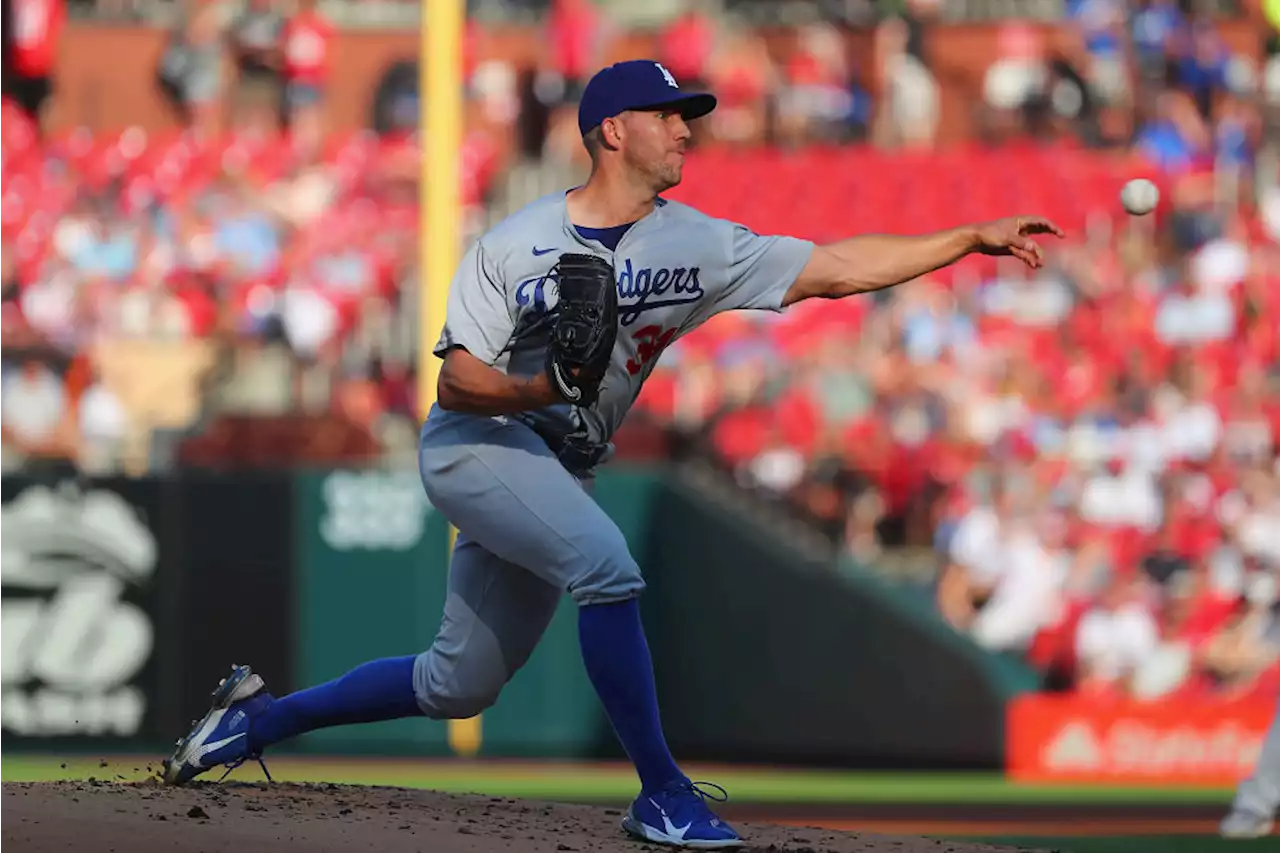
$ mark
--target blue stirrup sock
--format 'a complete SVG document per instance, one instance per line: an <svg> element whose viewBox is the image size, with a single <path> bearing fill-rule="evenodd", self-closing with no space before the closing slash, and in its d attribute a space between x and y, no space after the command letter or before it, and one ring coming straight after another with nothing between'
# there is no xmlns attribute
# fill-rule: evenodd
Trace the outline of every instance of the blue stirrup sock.
<svg viewBox="0 0 1280 853"><path fill-rule="evenodd" d="M651 656L641 623L638 600L579 607L579 636L585 668L619 738L637 770L644 792L657 790L682 777L662 734ZM370 661L334 680L277 699L252 721L249 737L256 750L314 729L424 715L413 691L413 671L416 655Z"/></svg>
<svg viewBox="0 0 1280 853"><path fill-rule="evenodd" d="M254 749L259 749L311 730L348 724L372 722L424 715L416 700L413 679L415 655L370 661L329 682L275 699L264 711L252 720L249 738Z"/></svg>
<svg viewBox="0 0 1280 853"><path fill-rule="evenodd" d="M624 748L635 766L644 792L655 791L683 777L669 750L661 726L652 661L641 619L638 598L621 602L580 606L579 611L579 632L582 655L588 675Z"/></svg>

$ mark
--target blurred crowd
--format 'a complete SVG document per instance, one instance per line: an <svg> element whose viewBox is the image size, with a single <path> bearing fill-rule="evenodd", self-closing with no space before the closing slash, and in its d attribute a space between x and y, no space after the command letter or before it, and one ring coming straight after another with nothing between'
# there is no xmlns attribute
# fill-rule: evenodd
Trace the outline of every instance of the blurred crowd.
<svg viewBox="0 0 1280 853"><path fill-rule="evenodd" d="M672 194L755 227L831 240L858 230L915 231L1022 209L1048 213L1072 231L1043 274L1027 277L1015 263L972 263L858 304L802 307L779 318L724 317L669 350L639 404L685 439L686 451L713 455L740 484L824 532L849 561L872 565L890 548L929 548L938 564L934 601L945 620L989 649L1027 657L1056 689L1142 698L1277 691L1280 683L1280 200L1276 164L1280 148L1280 7L1269 7L1262 63L1231 53L1208 18L1177 2L1069 2L1069 26L1053 33L1014 20L1003 25L973 113L980 145L930 154L939 107L927 37L939 4L907 0L876 34L886 43L870 122L851 110L809 108L860 103L864 93L829 76L798 87L790 63L769 87L774 125L721 116L721 140L748 126L772 143L862 140L907 151L891 156L818 153L690 159L686 185ZM1157 178L1165 198L1156 216L1135 221L1117 209L1122 182L1140 174ZM734 170L768 177L744 193L723 189ZM801 56L822 56L818 27L800 36ZM805 104L796 136L787 133L788 104Z"/></svg>
<svg viewBox="0 0 1280 853"><path fill-rule="evenodd" d="M151 351L170 361L176 352L201 363L196 346L245 345L235 356L271 386L255 392L251 375L241 370L226 406L265 413L329 406L364 425L387 409L412 419L415 406L400 386L412 387L413 306L403 301L411 293L418 259L417 149L410 141L366 133L330 138L310 149L284 138L243 136L210 144L181 132L151 137L136 128L108 138L72 133L39 146L19 113L4 114L5 143L3 336L5 349L4 428L6 461L16 464L29 457L58 456L116 464L133 426L125 419L120 394L151 384L142 363L135 383L127 354ZM275 348L287 351L293 369L273 377L267 358ZM326 381L314 406L307 392L307 370ZM128 372L105 386L95 378L113 363ZM375 379L377 401L363 401Z"/></svg>
<svg viewBox="0 0 1280 853"><path fill-rule="evenodd" d="M715 90L721 105L700 127L677 198L764 231L828 240L864 231L915 232L1027 210L1054 216L1071 234L1037 276L995 259L974 260L875 297L718 318L668 349L638 403L639 413L760 497L814 527L849 560L870 565L891 548L929 549L938 565L935 602L944 619L988 648L1029 657L1058 688L1144 697L1273 689L1280 684L1280 464L1280 191L1276 179L1280 70L1280 3L1262 0L1261 60L1233 54L1198 4L1179 0L1068 0L1063 27L1006 21L970 104L974 139L937 147L946 64L930 47L944 7L940 0L899 0L862 35L875 51L852 50L841 27L820 20L791 27L784 49L705 2L682 6L658 27L659 57L685 86ZM316 1L181 2L154 78L173 109L173 130L45 131L62 5L54 0L18 0L4 6L45 25L4 30L33 37L7 41L3 127L3 445L5 468L69 459L84 470L152 470L181 462L156 436L217 436L200 460L219 461L267 429L210 423L210 413L328 418L344 427L290 426L258 452L272 462L413 450L415 426L419 145L416 67L394 61L369 103L369 130L335 133L325 124L336 28ZM483 50L486 28L471 20L464 52L468 107L463 196L471 235L502 196L503 178L522 163L546 169L555 182L584 162L573 113L584 82L626 32L589 0L552 0L543 21L545 53L527 66ZM1155 178L1164 196L1152 217L1126 218L1117 208L1119 186L1136 174Z"/></svg>
<svg viewBox="0 0 1280 853"><path fill-rule="evenodd" d="M1161 177L1167 200L1152 219L1131 219L1119 209L1116 193L1141 160L1117 163L1099 206L1053 248L1047 269L1029 276L1015 262L972 260L877 298L792 308L782 315L719 317L667 351L638 404L648 416L681 434L685 453L712 454L744 488L822 531L849 562L871 566L893 548L931 549L938 568L935 603L946 620L989 649L1029 656L1056 687L1152 698L1178 691L1272 689L1280 686L1277 581L1280 577L1280 196L1272 186L1255 214L1240 206L1197 207L1195 185L1214 174ZM979 151L967 164L976 181L996 180L1013 160L1018 181L1089 185L1091 154L1067 150ZM1068 209L1049 201L1029 207L1073 219ZM928 175L900 192L933 193Z"/></svg>
<svg viewBox="0 0 1280 853"><path fill-rule="evenodd" d="M270 446L256 453L284 461L318 461L412 446L416 416L416 307L421 159L417 107L383 99L366 129L333 133L325 124L325 97L331 73L333 29L313 1L250 0L238 6L206 0L173 3L176 16L155 70L155 83L173 109L170 129L44 129L57 88L52 57L65 18L59 0L19 0L12 12L29 18L30 44L6 42L6 87L2 118L3 200L4 468L71 461L83 469L144 471L179 464L176 446L152 441L162 429L210 432L207 414L278 416L301 413L342 422L334 438L310 443L291 433L280 441L308 457L274 455ZM479 214L498 163L484 133L467 133L461 199L469 216ZM236 451L236 435L227 435L210 456ZM169 384L154 381L157 362L174 372ZM327 427L311 422L295 432L323 433ZM346 440L352 432L370 433L371 440Z"/></svg>

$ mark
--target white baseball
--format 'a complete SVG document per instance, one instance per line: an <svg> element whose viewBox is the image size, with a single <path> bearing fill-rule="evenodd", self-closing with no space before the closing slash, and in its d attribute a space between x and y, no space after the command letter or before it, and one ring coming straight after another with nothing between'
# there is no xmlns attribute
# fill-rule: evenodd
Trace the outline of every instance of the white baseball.
<svg viewBox="0 0 1280 853"><path fill-rule="evenodd" d="M1157 206L1159 199L1159 190L1153 182L1147 179L1133 179L1125 184L1120 194L1122 205L1127 212L1133 215L1144 215L1149 213Z"/></svg>

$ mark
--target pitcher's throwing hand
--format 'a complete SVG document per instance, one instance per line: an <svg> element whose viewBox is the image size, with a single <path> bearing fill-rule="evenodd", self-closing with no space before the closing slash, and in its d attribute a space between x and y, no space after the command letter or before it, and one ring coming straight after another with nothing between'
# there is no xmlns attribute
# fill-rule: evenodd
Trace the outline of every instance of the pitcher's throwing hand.
<svg viewBox="0 0 1280 853"><path fill-rule="evenodd" d="M1044 265L1044 254L1042 246L1034 239L1034 235L1051 235L1061 238L1065 236L1064 231L1050 220L1035 216L1020 216L1003 218L979 225L976 232L977 250L983 254L995 256L1014 256L1036 270Z"/></svg>

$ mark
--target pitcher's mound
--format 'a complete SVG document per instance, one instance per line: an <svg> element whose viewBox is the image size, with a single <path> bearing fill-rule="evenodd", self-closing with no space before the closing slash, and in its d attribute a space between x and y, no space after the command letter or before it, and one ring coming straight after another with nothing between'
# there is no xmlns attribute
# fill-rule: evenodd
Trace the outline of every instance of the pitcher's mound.
<svg viewBox="0 0 1280 853"><path fill-rule="evenodd" d="M25 853L72 851L103 853L192 853L199 851L320 853L358 851L377 853L497 853L501 851L576 851L602 853L670 850L664 847L630 840L620 828L620 809L474 796L458 796L422 790L325 784L197 783L177 790L152 783L62 782L4 784L3 788L3 847ZM893 837L745 823L736 827L747 837L748 850L775 853L971 853L1009 849L916 837Z"/></svg>

